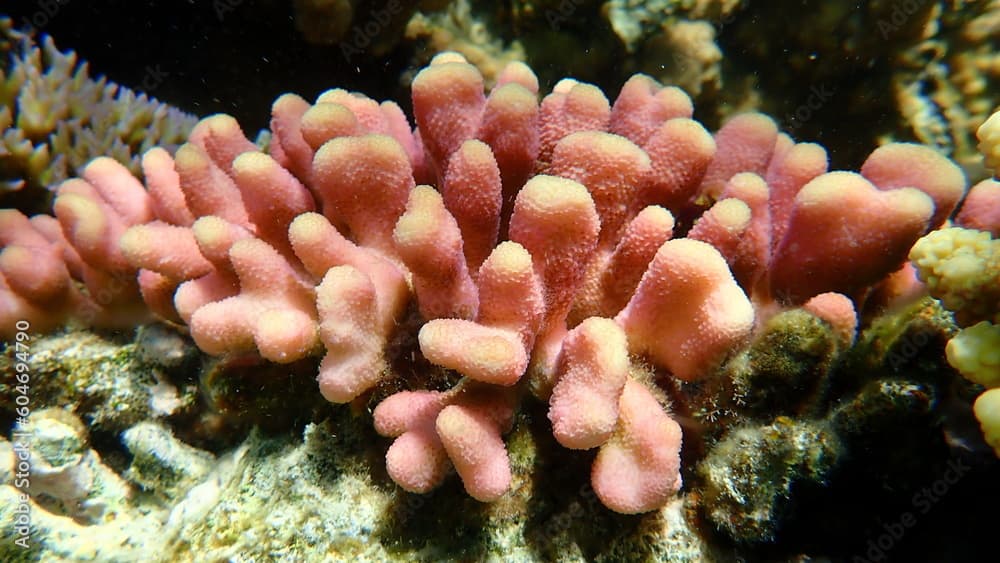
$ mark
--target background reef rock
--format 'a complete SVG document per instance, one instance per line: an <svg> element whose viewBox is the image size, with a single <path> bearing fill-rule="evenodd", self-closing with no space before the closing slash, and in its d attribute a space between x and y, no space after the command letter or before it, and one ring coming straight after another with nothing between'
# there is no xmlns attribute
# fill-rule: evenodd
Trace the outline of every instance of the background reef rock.
<svg viewBox="0 0 1000 563"><path fill-rule="evenodd" d="M438 51L458 50L489 78L508 60L525 60L538 71L544 91L564 75L594 83L611 93L633 72L647 72L663 82L683 86L695 99L697 117L714 129L733 112L756 108L776 116L800 140L821 142L829 148L834 167L855 168L874 147L889 140L915 140L932 145L964 166L973 181L986 175L975 162L974 131L999 103L1000 2L996 0L932 2L855 2L810 0L792 5L730 0L711 1L523 0L500 4L475 0L317 2L281 0L220 0L209 3L61 3L49 13L31 3L11 5L15 21L56 36L61 47L75 49L111 79L201 116L220 111L234 114L252 132L265 126L268 105L280 92L297 91L310 98L332 83L382 99L404 99L398 77L409 78ZM152 69L163 75L153 88L141 88Z"/></svg>

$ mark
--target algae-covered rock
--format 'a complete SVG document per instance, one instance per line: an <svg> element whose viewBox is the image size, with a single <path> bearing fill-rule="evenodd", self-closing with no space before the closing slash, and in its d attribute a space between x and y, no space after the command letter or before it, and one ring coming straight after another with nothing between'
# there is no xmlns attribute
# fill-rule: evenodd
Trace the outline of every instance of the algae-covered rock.
<svg viewBox="0 0 1000 563"><path fill-rule="evenodd" d="M697 464L696 481L686 480L686 484L701 493L697 503L712 526L734 540L759 545L780 543L791 537L814 537L816 526L826 526L866 501L864 491L898 491L917 486L928 478L925 471L931 460L943 461L950 440L967 448L978 448L958 437L959 417L968 418L968 385L961 386L945 362L944 345L956 329L950 315L934 300L926 298L872 318L853 346L845 350L826 324L800 310L780 313L764 323L749 351L732 362L727 372L742 399L733 406L734 413L720 420L722 426L707 433L706 454ZM860 533L849 525L837 525L837 532L847 537ZM757 423L769 411L788 414ZM822 511L807 502L823 503Z"/></svg>
<svg viewBox="0 0 1000 563"><path fill-rule="evenodd" d="M828 323L801 309L792 309L778 314L766 321L748 350L744 361L736 362L733 375L736 395L741 397L745 405L741 410L743 415L756 413L771 417L777 414L807 414L816 408L828 382L828 376L843 352L837 336Z"/></svg>
<svg viewBox="0 0 1000 563"><path fill-rule="evenodd" d="M28 343L27 365L30 377L30 397L33 408L38 409L48 406L66 406L76 415L87 420L90 431L114 435L144 420L167 415L198 402L196 385L177 386L172 383L175 373L141 359L134 343L123 343L86 331L73 331L34 339ZM14 347L8 347L0 358L0 409L12 418L16 408Z"/></svg>
<svg viewBox="0 0 1000 563"><path fill-rule="evenodd" d="M137 510L133 502L133 491L123 479L102 461L100 454L90 447L85 426L76 416L63 409L43 409L33 413L12 432L12 442L2 441L0 460L4 465L0 482L0 561L27 561L134 560L139 556L137 545L155 535L159 522L151 511Z"/></svg>
<svg viewBox="0 0 1000 563"><path fill-rule="evenodd" d="M942 373L945 344L958 331L952 316L935 299L923 298L898 310L875 317L861 333L856 344L850 351L845 361L845 366L838 375L838 383L855 385L855 389L877 377L906 375L940 381L948 380L949 373Z"/></svg>
<svg viewBox="0 0 1000 563"><path fill-rule="evenodd" d="M844 453L839 439L824 421L799 421L781 417L768 425L743 427L730 432L699 465L698 473L706 480L702 502L709 520L734 538L745 541L759 541L773 538L791 501L792 487L802 482L822 483Z"/></svg>
<svg viewBox="0 0 1000 563"><path fill-rule="evenodd" d="M116 518L129 500L130 492L124 481L102 462L99 454L89 447L86 427L77 417L65 410L52 408L34 412L27 419L26 423L17 427L12 435L13 441L10 445L15 460L27 462L28 471L24 472L12 463L9 469L13 477L24 477L30 486L22 488L30 493L32 500L49 511L64 515L85 523L102 523ZM9 478L5 484L20 485L18 478Z"/></svg>
<svg viewBox="0 0 1000 563"><path fill-rule="evenodd" d="M875 320L846 353L830 325L803 311L780 313L765 323L751 349L705 382L666 390L680 417L706 403L728 412L713 422L706 415L685 426L685 491L663 509L639 516L616 515L604 508L590 487L588 472L594 453L561 449L552 437L545 406L528 399L506 439L513 475L511 491L495 503L480 503L466 495L456 474L429 495L407 494L390 481L383 468L388 441L375 435L365 401L349 407L307 408L309 394L316 395L312 378L296 379L288 369L237 359L204 360L189 355L183 337L144 328L134 343L121 343L85 333L67 333L31 343L40 399L69 401L103 437L98 446L130 455L132 462L111 466L125 491L111 521L69 515L67 503L39 497L26 500L38 523L33 552L13 551L9 542L0 547L13 556L39 559L128 558L155 561L248 560L514 560L609 561L632 560L709 561L755 556L755 550L785 538L800 515L823 523L802 507L803 491L921 482L920 463L941 454L942 439L933 440L942 382L958 379L940 372L950 320L931 300ZM177 424L185 418L152 409L158 378L178 389L191 385L202 409L213 403L253 426L272 415L309 422L302 434L287 424L227 437L234 446L206 452L183 443L193 435ZM84 425L54 420L50 453L53 467L67 467L97 450L68 429ZM94 396L129 405L117 418L103 413ZM740 544L723 548L703 524ZM11 539L16 513L5 512L1 523ZM857 469L858 452L874 452L863 456L876 476ZM842 514L847 508L828 498L830 514ZM918 335L924 340L912 350L902 347ZM767 416L768 409L786 409L790 416ZM907 354L905 361L893 362L894 354ZM651 370L644 378L662 383ZM906 443L894 454L890 443ZM99 538L97 547L80 538ZM16 499L16 489L0 492Z"/></svg>
<svg viewBox="0 0 1000 563"><path fill-rule="evenodd" d="M203 479L213 466L214 456L185 444L174 438L169 429L159 424L147 421L138 424L122 433L122 440L132 455L131 465L125 475L129 480L144 490L153 491L166 499L176 499Z"/></svg>
<svg viewBox="0 0 1000 563"><path fill-rule="evenodd" d="M572 453L536 457L537 446L529 421L521 419L511 438L515 480L514 491L496 503L480 503L466 495L457 476L427 496L405 493L376 468L385 446L359 418L366 416L341 410L331 419L307 427L302 437L291 433L269 436L256 430L239 446L217 457L173 443L162 428L141 426L128 432L126 439L138 459L125 476L138 483L138 466L143 468L141 487L124 483L129 494L113 520L77 522L54 507L28 499L34 526L31 551L25 552L6 540L0 546L4 562L28 554L31 560L254 561L454 561L607 561L636 560L701 561L718 559L716 552L689 522L690 508L681 496L660 510L641 516L616 515L605 510L574 463ZM0 527L7 539L13 536L17 489L4 485L0 497L11 501L0 508ZM557 480L542 491L533 471L537 463L556 464L576 477ZM174 476L173 469L182 471L184 479L160 478ZM163 470L156 475L150 464Z"/></svg>

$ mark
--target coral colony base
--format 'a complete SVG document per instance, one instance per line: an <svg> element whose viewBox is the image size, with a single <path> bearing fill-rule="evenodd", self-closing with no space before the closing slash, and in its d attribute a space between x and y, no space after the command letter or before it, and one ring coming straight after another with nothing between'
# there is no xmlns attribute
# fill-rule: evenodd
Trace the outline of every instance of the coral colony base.
<svg viewBox="0 0 1000 563"><path fill-rule="evenodd" d="M263 153L226 114L204 118L174 155L154 148L142 157L145 186L111 158L99 158L58 188L53 217L0 211L0 326L8 339L19 319L44 332L73 322L98 327L130 327L155 317L186 327L200 350L213 355L255 354L281 364L322 355L317 379L321 396L334 403L365 401L385 380L397 380L396 389L373 410L375 429L393 440L385 459L389 476L406 491L428 493L456 471L469 495L485 503L501 498L511 486L511 465L504 438L528 393L547 402L553 436L566 449L597 449L590 480L600 502L617 513L641 513L663 507L681 488L681 428L672 412L692 409L675 387L718 378L721 365L748 349L755 331L774 330L791 314L812 316L848 347L855 337L860 307L901 302L920 289L906 258L917 239L945 225L967 191L965 176L951 161L922 146L894 142L874 150L858 172L829 171L823 147L794 141L763 114L737 114L713 136L692 118L692 102L682 91L637 74L625 84L613 105L593 86L565 78L539 103L537 77L520 62L508 65L487 97L481 74L460 55L444 52L418 74L412 86L415 130L397 105L334 88L311 103L290 93L273 103L270 147ZM931 234L949 242L918 245L913 258L933 291L960 296L948 308L971 311L961 322L969 326L949 346L949 359L973 380L990 388L1000 385L996 345L998 252L988 233L949 235L948 229ZM974 188L957 222L997 233L998 184L990 179ZM450 386L427 386L428 377L401 380L399 365L417 353L439 369ZM996 390L983 393L975 409L992 444L1000 449ZM968 281L947 282L975 270L992 293L971 304ZM996 159L997 116L984 126L984 152ZM971 248L942 272L933 269L956 248ZM774 432L807 432L779 422Z"/></svg>

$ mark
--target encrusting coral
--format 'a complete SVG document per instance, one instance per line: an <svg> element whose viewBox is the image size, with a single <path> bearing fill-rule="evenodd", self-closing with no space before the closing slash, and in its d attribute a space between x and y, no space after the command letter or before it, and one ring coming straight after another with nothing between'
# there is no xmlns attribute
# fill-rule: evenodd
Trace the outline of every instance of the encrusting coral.
<svg viewBox="0 0 1000 563"><path fill-rule="evenodd" d="M487 97L482 75L460 55L445 52L419 73L413 83L414 130L397 104L331 89L312 102L287 94L273 104L269 154L262 153L227 115L204 118L174 156L159 148L143 155L144 186L113 159L99 158L58 188L54 218L5 210L0 217L0 318L5 333L21 318L41 330L72 319L90 324L135 322L147 308L161 318L187 325L196 344L209 355L254 353L281 364L320 354L319 391L333 403L364 400L398 366L397 331L412 330L422 357L455 375L448 390L411 388L382 399L373 412L377 431L395 439L386 456L389 475L407 491L425 492L439 485L454 467L471 497L495 501L511 487L510 464L503 438L526 391L547 402L555 438L568 449L598 449L590 479L598 499L616 512L639 513L662 507L680 488L681 430L648 368L680 383L708 380L726 360L748 346L755 325L789 306L803 305L849 343L858 320L855 311L871 288L900 269L913 242L948 219L966 190L965 175L949 160L919 145L889 144L873 152L858 173L827 170L826 152L816 144L796 143L763 114L737 115L713 136L692 118L691 99L640 74L628 81L613 104L594 86L564 79L539 103L537 78L527 66L516 62L504 68Z"/></svg>

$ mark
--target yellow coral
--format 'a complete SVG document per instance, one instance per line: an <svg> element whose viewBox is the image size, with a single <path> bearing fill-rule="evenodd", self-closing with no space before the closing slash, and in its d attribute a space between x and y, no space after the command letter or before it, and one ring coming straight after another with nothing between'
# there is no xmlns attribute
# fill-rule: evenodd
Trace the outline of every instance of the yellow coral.
<svg viewBox="0 0 1000 563"><path fill-rule="evenodd" d="M949 364L958 370L969 380L989 388L1000 387L1000 326L984 321L971 327L964 329L949 341L946 347L946 353Z"/></svg>
<svg viewBox="0 0 1000 563"><path fill-rule="evenodd" d="M974 413L979 422L986 441L994 450L998 457L1000 457L1000 389L991 389L979 396L974 405Z"/></svg>
<svg viewBox="0 0 1000 563"><path fill-rule="evenodd" d="M978 398L974 408L986 440L1000 457L1000 240L991 238L990 232L958 228L949 228L933 232L920 239L910 251L910 259L933 296L941 301L945 307L953 312L958 323L966 327L947 343L946 352L948 362L971 381L992 388Z"/></svg>
<svg viewBox="0 0 1000 563"><path fill-rule="evenodd" d="M1000 324L1000 240L991 239L990 233L971 229L949 228L932 232L918 241L910 251L910 259L916 267L920 278L927 284L931 294L942 302L945 307L953 312L959 324L966 326L985 320Z"/></svg>
<svg viewBox="0 0 1000 563"><path fill-rule="evenodd" d="M989 168L993 169L995 173L1000 171L1000 111L996 111L981 125L977 131L977 137L979 140L978 150L983 154L985 165Z"/></svg>

